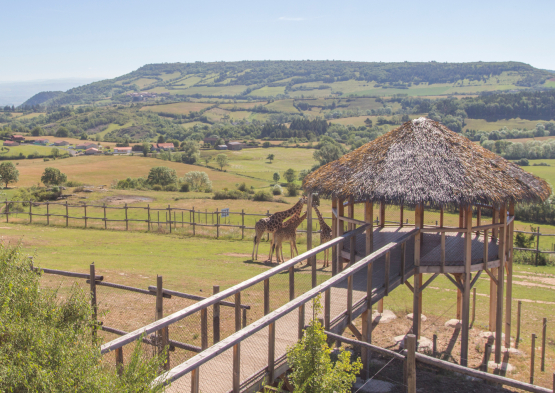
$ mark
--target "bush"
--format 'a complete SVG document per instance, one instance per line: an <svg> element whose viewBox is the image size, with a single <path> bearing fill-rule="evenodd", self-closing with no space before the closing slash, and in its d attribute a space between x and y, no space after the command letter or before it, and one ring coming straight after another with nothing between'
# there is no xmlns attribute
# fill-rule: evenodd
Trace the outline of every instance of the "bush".
<svg viewBox="0 0 555 393"><path fill-rule="evenodd" d="M232 199L248 199L248 194L242 192L238 190L229 190L225 189L220 191L215 192L213 199L217 200Z"/></svg>
<svg viewBox="0 0 555 393"><path fill-rule="evenodd" d="M65 183L66 188L67 187L78 187L83 186L83 183L78 181L72 180L70 180Z"/></svg>
<svg viewBox="0 0 555 393"><path fill-rule="evenodd" d="M521 159L513 162L516 164L520 166L529 166L529 160L527 158L523 158Z"/></svg>
<svg viewBox="0 0 555 393"><path fill-rule="evenodd" d="M189 184L188 183L184 183L183 185L182 183L179 191L182 192L189 192L190 188Z"/></svg>
<svg viewBox="0 0 555 393"><path fill-rule="evenodd" d="M548 254L543 254L541 253L537 255L537 262L536 259L536 253L529 251L522 251L514 250L514 263L518 264L529 265L534 265L541 266L554 265L549 259Z"/></svg>
<svg viewBox="0 0 555 393"><path fill-rule="evenodd" d="M164 187L164 191L169 191L174 192L172 191L177 191L177 186L174 184L169 184L171 185L167 185Z"/></svg>
<svg viewBox="0 0 555 393"><path fill-rule="evenodd" d="M2 377L0 381L0 392L60 392L65 391L106 393L111 392L162 392L162 386L155 387L150 385L162 364L162 357L155 357L150 360L145 360L142 345L139 340L127 363L122 376L118 377L114 369L105 367L99 349L100 339L95 340L91 333L92 319L92 310L89 303L89 295L76 285L70 288L69 293L59 296L56 289L51 290L40 287L40 275L29 269L29 262L19 246L13 247L0 244L0 324L2 328L2 345L0 345L0 359L2 359Z"/></svg>
<svg viewBox="0 0 555 393"><path fill-rule="evenodd" d="M242 192L246 192L247 191L247 187L245 182L244 182L238 185L237 189Z"/></svg>
<svg viewBox="0 0 555 393"><path fill-rule="evenodd" d="M283 191L281 186L278 184L274 185L274 186L272 191L273 195L277 196L278 195L282 195Z"/></svg>
<svg viewBox="0 0 555 393"><path fill-rule="evenodd" d="M259 191L254 194L253 199L255 201L263 201L261 202L268 201L273 201L273 199L271 195L267 192L263 191Z"/></svg>
<svg viewBox="0 0 555 393"><path fill-rule="evenodd" d="M298 191L297 187L294 183L290 183L287 185L288 195L288 196L293 197L297 196L298 195Z"/></svg>
<svg viewBox="0 0 555 393"><path fill-rule="evenodd" d="M192 171L187 173L184 177L179 179L179 183L185 183L189 184L191 191L210 192L212 191L212 183L209 178L206 172L196 171Z"/></svg>
<svg viewBox="0 0 555 393"><path fill-rule="evenodd" d="M51 161L49 160L51 159L47 158L42 159L45 161L43 162L46 162Z"/></svg>
<svg viewBox="0 0 555 393"><path fill-rule="evenodd" d="M164 188L161 185L157 184L156 184L152 186L152 190L156 191L160 191Z"/></svg>

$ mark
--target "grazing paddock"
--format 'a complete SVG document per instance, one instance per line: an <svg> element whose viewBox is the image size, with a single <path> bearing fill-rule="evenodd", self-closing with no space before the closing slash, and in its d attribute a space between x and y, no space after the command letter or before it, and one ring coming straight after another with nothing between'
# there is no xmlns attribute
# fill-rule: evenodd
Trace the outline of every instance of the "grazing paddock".
<svg viewBox="0 0 555 393"><path fill-rule="evenodd" d="M211 104L196 102L180 102L178 103L159 105L155 105L143 106L139 111L146 111L159 113L163 112L164 113L178 114L187 115L191 112L197 112L213 105Z"/></svg>
<svg viewBox="0 0 555 393"><path fill-rule="evenodd" d="M481 119L465 119L466 124L464 128L469 129L487 131L492 131L501 129L502 127L506 127L510 130L515 129L525 129L532 130L536 128L536 124L541 123L546 123L546 120L528 120L517 118L513 119L503 120L498 120L494 122L489 122L485 120ZM513 141L523 141L521 138L516 140L510 140Z"/></svg>

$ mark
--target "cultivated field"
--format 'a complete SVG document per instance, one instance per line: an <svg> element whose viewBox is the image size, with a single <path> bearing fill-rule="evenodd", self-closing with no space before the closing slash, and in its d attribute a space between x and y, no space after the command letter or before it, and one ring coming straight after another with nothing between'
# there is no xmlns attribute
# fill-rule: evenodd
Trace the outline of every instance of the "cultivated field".
<svg viewBox="0 0 555 393"><path fill-rule="evenodd" d="M181 102L177 103L161 105L145 106L141 108L141 111L147 111L159 113L160 112L175 114L189 115L188 114L193 111L197 112L211 106L211 104L192 102Z"/></svg>

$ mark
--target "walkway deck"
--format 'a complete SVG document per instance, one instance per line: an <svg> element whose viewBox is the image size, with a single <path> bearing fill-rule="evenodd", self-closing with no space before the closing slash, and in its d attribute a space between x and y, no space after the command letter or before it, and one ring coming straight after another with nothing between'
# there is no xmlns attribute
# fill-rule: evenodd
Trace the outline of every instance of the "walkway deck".
<svg viewBox="0 0 555 393"><path fill-rule="evenodd" d="M241 343L241 363L240 372L242 384L241 391L246 391L263 377L268 363L268 337L269 331L266 327ZM232 377L233 351L229 349L201 366L199 374L200 391L204 393L217 392L228 392L232 390ZM299 316L297 312L292 312L276 321L275 342L275 359L284 359L287 347L296 344L298 337ZM414 240L406 242L405 257L405 277L401 280L401 248L398 247L391 251L389 273L389 293L414 274ZM347 279L331 289L331 331L341 334L348 323L345 313L347 306ZM421 266L440 266L440 235L426 232L421 249ZM365 300L367 285L367 272L366 267L355 276L353 282L353 320L366 310ZM448 233L446 237L446 265L462 267L464 236L456 233ZM387 227L374 230L373 242L375 251L411 231L413 227ZM375 261L373 267L373 304L385 296L386 271L385 256ZM167 391L172 392L190 391L191 375L190 373L175 382ZM473 237L473 263L479 264L483 262L483 238ZM365 255L365 235L359 235L356 240L357 260ZM497 258L497 245L490 241L489 250L489 260ZM308 302L305 313L305 325L312 319L312 310ZM349 255L349 242L345 241L343 255Z"/></svg>

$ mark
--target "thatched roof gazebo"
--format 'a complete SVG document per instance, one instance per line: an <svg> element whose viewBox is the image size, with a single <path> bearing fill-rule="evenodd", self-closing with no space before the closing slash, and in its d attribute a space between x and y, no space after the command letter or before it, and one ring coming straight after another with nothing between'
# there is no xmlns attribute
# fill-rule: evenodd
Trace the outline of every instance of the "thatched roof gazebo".
<svg viewBox="0 0 555 393"><path fill-rule="evenodd" d="M512 290L512 239L515 202L544 202L552 192L548 183L440 124L427 118L420 118L408 122L333 162L326 164L304 178L303 187L310 196L314 193L332 198L333 237L343 235L345 222L350 231L358 225L369 225L365 235L344 245L340 244L334 252L333 273L341 272L344 263L353 263L407 233L414 234L414 243L403 248L400 264L395 264L393 255L385 259L382 276L375 291L385 286L385 296L391 290L390 283L400 274L394 271L398 265L401 272L400 284L405 283L414 292L413 315L413 333L419 337L421 331L422 291L437 275L444 274L459 290L457 319L461 319L462 326L461 363L466 366L468 351L470 291L483 270L490 276L490 330L496 331L496 362L500 362L503 319L504 272L507 268L506 287L507 306L511 304ZM424 225L424 208L440 210L440 220L436 225ZM444 225L444 209L459 211L459 226ZM399 205L399 220L386 221L386 205ZM510 306L505 309L506 327L505 347L510 348L510 328L511 310ZM358 203L365 203L364 220L354 219L354 206ZM414 225L405 223L403 207L415 209ZM482 209L488 209L492 218L491 224L482 224ZM373 207L376 202L380 205L379 219L373 220ZM423 273L432 273L432 277L423 284ZM408 284L407 278L414 274L414 285ZM406 252L414 256L405 263ZM348 215L344 217L344 206L348 206Z"/></svg>

